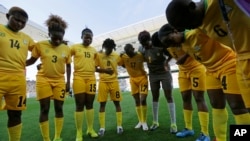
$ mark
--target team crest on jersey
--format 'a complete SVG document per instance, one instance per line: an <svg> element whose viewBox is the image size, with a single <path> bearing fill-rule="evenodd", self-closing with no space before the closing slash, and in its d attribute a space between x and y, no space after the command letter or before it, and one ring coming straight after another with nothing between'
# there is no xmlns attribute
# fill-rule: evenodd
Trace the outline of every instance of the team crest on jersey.
<svg viewBox="0 0 250 141"><path fill-rule="evenodd" d="M197 52L201 50L201 46L200 45L196 45L195 47L194 45L194 51Z"/></svg>
<svg viewBox="0 0 250 141"><path fill-rule="evenodd" d="M49 53L49 49L47 49L46 48L45 53Z"/></svg>
<svg viewBox="0 0 250 141"><path fill-rule="evenodd" d="M0 35L1 37L5 37L5 33L4 32L0 32Z"/></svg>
<svg viewBox="0 0 250 141"><path fill-rule="evenodd" d="M23 42L26 46L28 43L28 41L27 40L23 40Z"/></svg>
<svg viewBox="0 0 250 141"><path fill-rule="evenodd" d="M65 58L66 57L65 53L62 53L62 57Z"/></svg>

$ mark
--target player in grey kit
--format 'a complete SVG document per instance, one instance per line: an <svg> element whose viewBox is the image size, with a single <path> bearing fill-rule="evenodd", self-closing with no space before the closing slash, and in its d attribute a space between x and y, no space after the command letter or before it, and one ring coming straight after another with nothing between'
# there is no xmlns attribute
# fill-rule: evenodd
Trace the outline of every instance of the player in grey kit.
<svg viewBox="0 0 250 141"><path fill-rule="evenodd" d="M144 30L145 31L140 32L138 36L138 40L142 46L138 50L144 55L149 71L149 78L150 86L153 98L152 106L153 114L153 123L149 130L153 131L159 127L158 117L159 101L160 91L161 85L164 92L168 105L167 105L169 109L171 122L170 131L172 133L176 133L177 131L176 120L175 109L175 105L174 100L172 96L172 88L173 90L172 81L172 77L170 67L168 63L168 62L171 58L171 55L163 49L163 46L158 38L158 34L156 31L151 37L149 32Z"/></svg>

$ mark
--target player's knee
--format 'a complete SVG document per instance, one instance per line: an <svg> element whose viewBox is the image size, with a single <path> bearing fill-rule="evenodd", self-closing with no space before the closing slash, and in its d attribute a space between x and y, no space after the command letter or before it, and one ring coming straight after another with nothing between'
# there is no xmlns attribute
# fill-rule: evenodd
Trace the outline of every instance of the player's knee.
<svg viewBox="0 0 250 141"><path fill-rule="evenodd" d="M11 121L15 121L16 122L21 121L21 116L22 112L20 111L12 110L8 110L8 115L10 123Z"/></svg>

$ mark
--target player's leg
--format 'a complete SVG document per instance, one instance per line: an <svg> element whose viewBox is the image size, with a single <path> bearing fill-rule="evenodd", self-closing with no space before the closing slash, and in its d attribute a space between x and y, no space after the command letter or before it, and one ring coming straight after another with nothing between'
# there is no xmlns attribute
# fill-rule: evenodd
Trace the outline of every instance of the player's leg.
<svg viewBox="0 0 250 141"><path fill-rule="evenodd" d="M198 111L198 115L200 124L201 130L200 136L195 140L198 141L210 141L209 130L209 114L207 104L204 97L204 92L206 89L206 75L205 68L202 66L199 67L191 72L191 79L190 79L192 83L193 95L196 102L197 107Z"/></svg>
<svg viewBox="0 0 250 141"><path fill-rule="evenodd" d="M104 82L99 82L98 92L98 96L97 99L100 104L99 111L99 120L100 128L98 134L99 136L103 136L105 132L105 110L106 104L108 97L108 87L106 83Z"/></svg>
<svg viewBox="0 0 250 141"><path fill-rule="evenodd" d="M169 110L170 118L171 119L170 132L174 134L177 133L176 117L176 113L175 104L172 94L173 84L172 75L170 71L168 71L168 72L160 77L162 77L161 84L162 82L162 86L164 93L166 99L168 104L167 106Z"/></svg>
<svg viewBox="0 0 250 141"><path fill-rule="evenodd" d="M156 130L159 126L158 117L159 105L159 101L160 91L159 93L160 87L160 79L159 81L157 75L149 75L149 80L151 89L152 97L152 109L153 121L151 127L150 125L150 130L152 131Z"/></svg>
<svg viewBox="0 0 250 141"><path fill-rule="evenodd" d="M86 112L87 128L87 133L90 137L94 138L98 137L98 135L95 131L93 127L94 121L94 111L93 104L95 99L96 89L96 82L95 77L93 77L87 80L87 87L86 91L87 89L86 98L86 105L85 103L86 108Z"/></svg>
<svg viewBox="0 0 250 141"><path fill-rule="evenodd" d="M117 134L121 134L123 133L122 120L122 111L121 107L120 102L122 99L122 94L120 90L119 83L119 81L115 81L111 83L110 82L110 86L109 84L111 92L110 93L110 97L114 104L116 109L116 113L117 127Z"/></svg>
<svg viewBox="0 0 250 141"><path fill-rule="evenodd" d="M62 140L61 136L62 128L63 130L64 117L63 108L64 100L66 95L65 86L65 82L63 81L58 83L57 82L56 86L54 86L53 90L54 106L55 116L54 120L55 130L54 140L52 141L60 141ZM65 93L61 93L64 91L65 91Z"/></svg>

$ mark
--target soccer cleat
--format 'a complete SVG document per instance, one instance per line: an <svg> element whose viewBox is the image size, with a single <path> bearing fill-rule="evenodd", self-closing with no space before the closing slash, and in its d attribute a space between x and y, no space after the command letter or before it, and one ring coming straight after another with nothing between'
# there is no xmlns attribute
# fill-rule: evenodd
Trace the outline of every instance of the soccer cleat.
<svg viewBox="0 0 250 141"><path fill-rule="evenodd" d="M135 129L138 129L142 127L142 123L140 121L135 127Z"/></svg>
<svg viewBox="0 0 250 141"><path fill-rule="evenodd" d="M62 141L62 138L57 138L59 139L53 139L53 141Z"/></svg>
<svg viewBox="0 0 250 141"><path fill-rule="evenodd" d="M87 131L87 134L92 138L97 138L98 136L98 135L93 129L91 132Z"/></svg>
<svg viewBox="0 0 250 141"><path fill-rule="evenodd" d="M123 128L120 126L118 126L117 129L117 134L122 134L123 132Z"/></svg>
<svg viewBox="0 0 250 141"><path fill-rule="evenodd" d="M143 131L148 131L148 126L146 122L144 123L142 123L142 127Z"/></svg>
<svg viewBox="0 0 250 141"><path fill-rule="evenodd" d="M159 123L153 122L153 123L150 128L151 132L152 131L156 130L159 126Z"/></svg>
<svg viewBox="0 0 250 141"><path fill-rule="evenodd" d="M104 136L105 130L104 128L100 128L99 132L98 133L99 136Z"/></svg>
<svg viewBox="0 0 250 141"><path fill-rule="evenodd" d="M78 137L78 139L77 137L75 141L83 141L83 138L82 137Z"/></svg>
<svg viewBox="0 0 250 141"><path fill-rule="evenodd" d="M210 137L205 135L202 133L200 135L196 140L197 141L210 141Z"/></svg>
<svg viewBox="0 0 250 141"><path fill-rule="evenodd" d="M170 131L170 133L175 134L177 133L177 128L176 124L171 124Z"/></svg>
<svg viewBox="0 0 250 141"><path fill-rule="evenodd" d="M193 136L194 134L194 130L190 130L186 128L185 128L181 131L176 133L177 138L178 137L182 137Z"/></svg>

